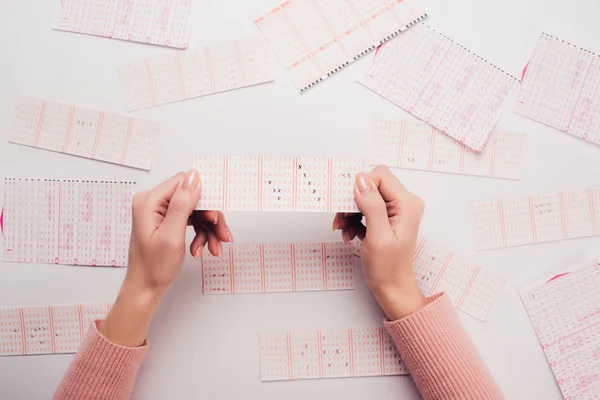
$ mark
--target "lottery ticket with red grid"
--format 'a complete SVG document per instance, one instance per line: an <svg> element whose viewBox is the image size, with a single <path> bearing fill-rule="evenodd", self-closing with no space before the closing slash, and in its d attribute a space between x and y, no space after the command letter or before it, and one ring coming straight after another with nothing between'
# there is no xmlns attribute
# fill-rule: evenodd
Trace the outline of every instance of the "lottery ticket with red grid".
<svg viewBox="0 0 600 400"><path fill-rule="evenodd" d="M290 0L283 3L255 21L290 75L295 86L302 92L316 85L375 49L382 44L426 18L427 14L421 10L421 0Z"/></svg>
<svg viewBox="0 0 600 400"><path fill-rule="evenodd" d="M115 114L20 95L17 100L13 131L8 141L14 143L132 167L146 170L150 170L161 125L156 122Z"/></svg>
<svg viewBox="0 0 600 400"><path fill-rule="evenodd" d="M202 196L197 208L203 210L264 211L302 211L325 212L358 212L358 208L354 200L354 182L356 174L364 170L364 160L357 158L317 158L229 156L202 156L194 158L194 166L200 173L202 181Z"/></svg>
<svg viewBox="0 0 600 400"><path fill-rule="evenodd" d="M341 329L292 332L265 332L259 334L259 344L262 381L289 380L352 377L398 375L405 375L409 373L391 338L383 327L373 328Z"/></svg>
<svg viewBox="0 0 600 400"><path fill-rule="evenodd" d="M517 180L521 178L525 145L525 135L495 130L487 146L479 153L456 141L430 125L421 121L395 120L377 120L375 124L370 162L371 165L383 164L392 167L438 172Z"/></svg>
<svg viewBox="0 0 600 400"><path fill-rule="evenodd" d="M267 44L260 35L219 44L145 60L122 66L119 70L121 85L126 107L129 111L146 108L255 85L272 81L273 79L269 63L269 50Z"/></svg>
<svg viewBox="0 0 600 400"><path fill-rule="evenodd" d="M187 48L191 29L191 0L61 0L58 19L53 29L58 30L104 37L137 42L183 49Z"/></svg>
<svg viewBox="0 0 600 400"><path fill-rule="evenodd" d="M473 204L473 214L479 250L483 250L533 244L600 235L600 188L579 189L512 199L482 202Z"/></svg>
<svg viewBox="0 0 600 400"><path fill-rule="evenodd" d="M135 183L126 182L27 179L4 179L4 206L0 219L4 242L4 262L14 262L123 267L127 265L129 242L131 230L131 205Z"/></svg>
<svg viewBox="0 0 600 400"><path fill-rule="evenodd" d="M525 68L523 74L520 94L515 108L515 112L536 121L596 144L600 144L600 56L589 51L570 44L547 34L543 34L537 45L533 56Z"/></svg>
<svg viewBox="0 0 600 400"><path fill-rule="evenodd" d="M493 132L507 102L518 85L518 81L500 69L426 25L419 24L381 48L376 55L368 73L359 83L389 101L478 152L483 150Z"/></svg>
<svg viewBox="0 0 600 400"><path fill-rule="evenodd" d="M486 270L476 263L437 243L429 237L422 237L419 241L415 253L413 269L420 290L428 297L442 292L446 293L455 307L460 310L484 322L490 310L504 285L505 281L502 277ZM355 240L349 243L355 256L360 257L360 242Z"/></svg>
<svg viewBox="0 0 600 400"><path fill-rule="evenodd" d="M544 352L565 399L596 400L600 391L600 328L600 272L600 262L595 260L572 268L568 271L557 275L542 283L538 283L521 291L521 297Z"/></svg>
<svg viewBox="0 0 600 400"><path fill-rule="evenodd" d="M234 294L307 291L342 290L354 289L353 258L353 247L342 243L330 242L312 242L314 243L225 245L222 257L211 256L206 248L202 254L203 294Z"/></svg>
<svg viewBox="0 0 600 400"><path fill-rule="evenodd" d="M0 308L0 356L9 356L76 353L83 342L85 335L94 320L105 318L112 305L110 303L106 304L67 305L12 308Z"/></svg>

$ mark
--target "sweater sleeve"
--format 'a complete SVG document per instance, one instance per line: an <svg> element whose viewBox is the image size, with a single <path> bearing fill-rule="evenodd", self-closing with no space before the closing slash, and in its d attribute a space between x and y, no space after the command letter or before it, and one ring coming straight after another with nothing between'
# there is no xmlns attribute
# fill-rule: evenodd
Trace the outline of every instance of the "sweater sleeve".
<svg viewBox="0 0 600 400"><path fill-rule="evenodd" d="M428 304L421 310L405 318L392 322L384 321L385 326L395 343L414 381L424 400L437 399L435 400L504 399L502 394L462 326L457 314L448 297L444 294L439 294L428 299Z"/></svg>
<svg viewBox="0 0 600 400"><path fill-rule="evenodd" d="M111 343L98 332L98 321L95 321L89 330L83 344L71 364L54 395L53 400L122 400L129 399L132 391L137 374L148 348L147 340L139 347L134 348L124 347Z"/></svg>

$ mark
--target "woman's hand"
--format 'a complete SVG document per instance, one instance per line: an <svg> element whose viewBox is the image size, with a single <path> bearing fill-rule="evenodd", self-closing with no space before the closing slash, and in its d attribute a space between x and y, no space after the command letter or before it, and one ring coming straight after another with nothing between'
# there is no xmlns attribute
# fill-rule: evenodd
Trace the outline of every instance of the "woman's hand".
<svg viewBox="0 0 600 400"><path fill-rule="evenodd" d="M187 226L193 225L196 235L190 246L190 253L197 259L207 242L210 252L214 255L220 255L222 251L222 242L230 242L234 240L222 213L214 211L195 212L194 209L200 198L201 186L198 170L191 170L186 173L181 172L149 191L136 194L133 200L132 211L133 217L127 274L118 297L108 316L100 325L100 332L111 342L127 346L137 346L143 343L153 316L161 300L180 272L185 256L186 249L185 240Z"/></svg>
<svg viewBox="0 0 600 400"><path fill-rule="evenodd" d="M421 199L407 190L386 166L378 166L368 174L360 173L356 176L355 199L362 214L336 214L332 228L342 230L343 240L347 242L357 237L362 240L360 252L362 267L367 285L390 320L396 320L407 316L419 310L426 304L426 300L417 285L413 272L413 262L420 222L424 211L424 204ZM361 223L363 214L366 220L366 227Z"/></svg>

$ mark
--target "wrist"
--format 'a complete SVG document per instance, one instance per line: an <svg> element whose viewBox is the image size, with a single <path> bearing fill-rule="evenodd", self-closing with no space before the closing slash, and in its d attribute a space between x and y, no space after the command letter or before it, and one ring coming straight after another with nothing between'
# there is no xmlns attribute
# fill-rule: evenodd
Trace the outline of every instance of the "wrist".
<svg viewBox="0 0 600 400"><path fill-rule="evenodd" d="M394 321L404 318L420 310L427 304L427 300L414 281L409 284L397 285L382 285L372 290L375 297L389 320Z"/></svg>

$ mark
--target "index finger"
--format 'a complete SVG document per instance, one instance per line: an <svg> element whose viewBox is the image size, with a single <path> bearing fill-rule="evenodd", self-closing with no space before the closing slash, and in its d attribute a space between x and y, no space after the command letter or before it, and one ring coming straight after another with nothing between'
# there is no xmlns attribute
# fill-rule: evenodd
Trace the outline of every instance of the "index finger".
<svg viewBox="0 0 600 400"><path fill-rule="evenodd" d="M178 172L177 174L148 191L147 194L151 204L154 205L159 202L163 200L169 202L176 190L184 175L184 172Z"/></svg>

